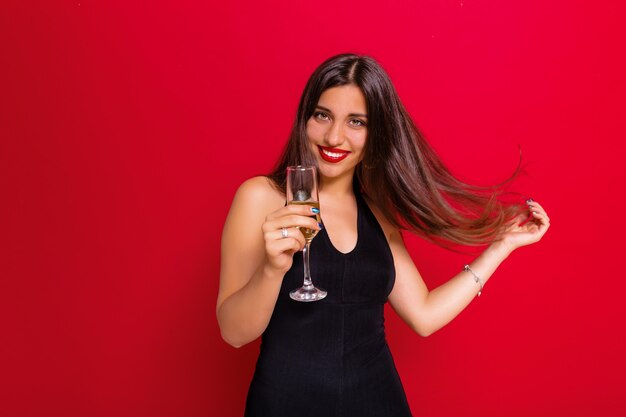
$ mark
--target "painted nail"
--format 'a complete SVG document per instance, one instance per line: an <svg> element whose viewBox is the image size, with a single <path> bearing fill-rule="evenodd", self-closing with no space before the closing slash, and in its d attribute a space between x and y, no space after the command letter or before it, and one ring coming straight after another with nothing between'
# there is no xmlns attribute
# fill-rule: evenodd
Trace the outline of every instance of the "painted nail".
<svg viewBox="0 0 626 417"><path fill-rule="evenodd" d="M532 202L535 201L531 198L528 198L526 201L527 204Z"/></svg>
<svg viewBox="0 0 626 417"><path fill-rule="evenodd" d="M311 209L312 213L317 214L321 213L320 212L320 210L318 208L314 207L312 208Z"/></svg>
<svg viewBox="0 0 626 417"><path fill-rule="evenodd" d="M318 222L318 227L319 225L320 229L323 229L324 228L323 224Z"/></svg>

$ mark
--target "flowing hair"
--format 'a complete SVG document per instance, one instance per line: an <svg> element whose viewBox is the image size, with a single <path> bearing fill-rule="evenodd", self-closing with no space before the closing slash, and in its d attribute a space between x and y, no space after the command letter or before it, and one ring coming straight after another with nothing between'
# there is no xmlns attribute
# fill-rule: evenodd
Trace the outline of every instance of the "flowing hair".
<svg viewBox="0 0 626 417"><path fill-rule="evenodd" d="M376 61L370 57L351 54L342 54L330 58L317 68L306 84L288 142L273 170L268 176L276 188L285 193L286 167L292 165L318 165L306 135L306 123L313 114L321 94L329 88L351 84L359 87L365 96L368 116L368 131L363 160L356 166L355 179L362 190L394 227L412 232L449 249L455 244L475 246L488 244L496 240L504 225L523 211L522 204L503 201L504 186L517 177L521 168L520 163L511 177L502 183L491 187L481 187L462 182L451 173L422 135L401 102L388 75Z"/></svg>

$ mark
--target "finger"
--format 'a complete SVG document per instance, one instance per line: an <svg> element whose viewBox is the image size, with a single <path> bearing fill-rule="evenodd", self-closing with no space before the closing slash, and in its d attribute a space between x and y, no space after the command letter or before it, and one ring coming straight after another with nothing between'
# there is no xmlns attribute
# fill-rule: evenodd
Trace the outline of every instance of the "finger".
<svg viewBox="0 0 626 417"><path fill-rule="evenodd" d="M292 215L311 216L319 213L319 209L313 206L309 205L299 205L289 204L271 213L267 216L267 220L272 220L288 215Z"/></svg>
<svg viewBox="0 0 626 417"><path fill-rule="evenodd" d="M537 207L533 207L530 212L534 212L540 214L549 222L550 220L549 216L547 214L543 208Z"/></svg>
<svg viewBox="0 0 626 417"><path fill-rule="evenodd" d="M533 202L534 203L529 204L529 210L532 212L537 212L543 214L549 220L547 213L543 207L537 203Z"/></svg>
<svg viewBox="0 0 626 417"><path fill-rule="evenodd" d="M538 235L538 239L541 239L545 233L546 233L550 226L550 222L548 221L544 221L536 223L538 229L537 231Z"/></svg>
<svg viewBox="0 0 626 417"><path fill-rule="evenodd" d="M270 256L278 256L284 253L288 253L292 254L299 251L304 247L304 243L298 239L294 237L290 237L282 239L275 240L268 246L267 251Z"/></svg>
<svg viewBox="0 0 626 417"><path fill-rule="evenodd" d="M511 219L507 224L518 224L524 221L528 218L528 213L526 212L521 212Z"/></svg>
<svg viewBox="0 0 626 417"><path fill-rule="evenodd" d="M509 224L514 227L519 225L527 221L529 217L529 214L527 213L520 213L514 218L513 218Z"/></svg>
<svg viewBox="0 0 626 417"><path fill-rule="evenodd" d="M528 207L533 210L536 211L540 211L544 213L546 212L542 205L535 201L531 201L533 202L527 202Z"/></svg>
<svg viewBox="0 0 626 417"><path fill-rule="evenodd" d="M278 228L270 229L264 233L264 239L269 243L279 240L283 240L289 238L293 238L300 241L300 236L303 236L299 229L295 227L282 227Z"/></svg>
<svg viewBox="0 0 626 417"><path fill-rule="evenodd" d="M267 222L263 224L263 232L269 232L279 230L284 227L290 228L291 227L305 227L311 229L317 230L321 230L321 226L316 219L308 216L298 215L286 215Z"/></svg>
<svg viewBox="0 0 626 417"><path fill-rule="evenodd" d="M299 228L293 227L289 228L285 227L278 230L272 233L272 237L276 240L280 240L288 238L292 238L298 240L302 247L305 243L305 239ZM284 229L284 234L283 232Z"/></svg>
<svg viewBox="0 0 626 417"><path fill-rule="evenodd" d="M531 212L534 220L535 218L535 223L537 223L540 225L549 225L550 221L547 215L536 211Z"/></svg>

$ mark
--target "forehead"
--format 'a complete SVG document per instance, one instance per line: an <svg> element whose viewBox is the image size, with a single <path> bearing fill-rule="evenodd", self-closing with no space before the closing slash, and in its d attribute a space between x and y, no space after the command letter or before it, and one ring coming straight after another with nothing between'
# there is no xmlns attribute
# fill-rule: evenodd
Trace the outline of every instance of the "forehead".
<svg viewBox="0 0 626 417"><path fill-rule="evenodd" d="M366 113L366 102L365 97L360 88L352 84L329 88L322 93L318 101L318 105L327 108L334 112L340 112L345 111L351 113Z"/></svg>

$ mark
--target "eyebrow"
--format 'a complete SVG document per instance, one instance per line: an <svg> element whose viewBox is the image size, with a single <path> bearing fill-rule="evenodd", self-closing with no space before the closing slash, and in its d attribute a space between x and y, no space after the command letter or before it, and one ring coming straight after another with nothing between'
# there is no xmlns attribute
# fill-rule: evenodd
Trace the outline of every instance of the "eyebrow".
<svg viewBox="0 0 626 417"><path fill-rule="evenodd" d="M357 113L351 113L347 116L360 117L366 118L368 117L367 114ZM319 105L318 104L315 108L320 109L332 114L332 111L329 109Z"/></svg>

